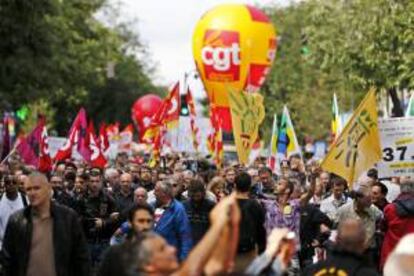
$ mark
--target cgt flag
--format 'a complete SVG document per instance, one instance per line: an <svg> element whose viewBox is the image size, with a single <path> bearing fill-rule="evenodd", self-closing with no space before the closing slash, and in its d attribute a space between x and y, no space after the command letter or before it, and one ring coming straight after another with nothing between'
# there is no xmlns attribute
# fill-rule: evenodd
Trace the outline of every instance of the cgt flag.
<svg viewBox="0 0 414 276"><path fill-rule="evenodd" d="M159 132L161 127L165 125L167 129L171 129L177 127L179 118L180 110L180 103L179 82L177 82L174 87L163 101L160 107L157 111L152 118L149 127L145 131L143 138L146 141L153 141Z"/></svg>
<svg viewBox="0 0 414 276"><path fill-rule="evenodd" d="M81 108L76 117L70 129L67 142L63 146L63 147L59 149L55 157L54 156L55 161L65 160L72 157L72 148L76 145L79 152L85 160L89 160L90 152L88 146L88 138L86 134L87 130L87 125L86 112L84 108Z"/></svg>
<svg viewBox="0 0 414 276"><path fill-rule="evenodd" d="M19 144L17 145L16 149L19 154L22 158L25 164L31 165L35 167L40 171L45 173L50 171L52 168L52 162L51 158L49 154L47 129L44 123L44 120L39 120L39 123L27 137L21 139Z"/></svg>
<svg viewBox="0 0 414 276"><path fill-rule="evenodd" d="M196 113L195 106L191 91L189 87L188 87L186 96L186 100L189 108L190 120L190 124L192 133L193 145L195 151L198 151L199 146L199 142L198 137L199 129L196 125Z"/></svg>
<svg viewBox="0 0 414 276"><path fill-rule="evenodd" d="M382 158L382 154L379 136L376 100L375 94L375 90L371 89L355 111L338 138L332 146L321 165L324 170L337 174L347 180L351 187L354 181L365 171L371 167Z"/></svg>
<svg viewBox="0 0 414 276"><path fill-rule="evenodd" d="M229 101L231 113L233 130L234 137L239 160L241 164L247 165L249 161L249 157L251 149L258 136L259 125L260 125L264 118L265 114L263 103L263 98L260 94L256 93L249 94L245 92L238 92L230 89L229 97Z"/></svg>

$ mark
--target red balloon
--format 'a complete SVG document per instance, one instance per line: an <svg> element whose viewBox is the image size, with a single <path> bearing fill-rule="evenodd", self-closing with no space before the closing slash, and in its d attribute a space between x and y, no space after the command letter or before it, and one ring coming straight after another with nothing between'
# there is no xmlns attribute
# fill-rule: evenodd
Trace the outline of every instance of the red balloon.
<svg viewBox="0 0 414 276"><path fill-rule="evenodd" d="M148 128L150 122L152 117L157 111L162 104L162 100L159 96L152 94L147 94L147 95L140 97L134 104L131 110L132 119L137 125L139 128L140 139L143 134L146 128Z"/></svg>

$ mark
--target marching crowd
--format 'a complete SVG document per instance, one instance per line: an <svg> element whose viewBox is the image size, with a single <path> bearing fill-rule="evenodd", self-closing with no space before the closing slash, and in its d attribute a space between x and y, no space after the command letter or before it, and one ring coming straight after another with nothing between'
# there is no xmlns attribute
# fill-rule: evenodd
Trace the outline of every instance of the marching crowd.
<svg viewBox="0 0 414 276"><path fill-rule="evenodd" d="M265 160L259 158L250 166L246 167L236 163L226 164L222 170L207 160L190 158L184 154L170 154L156 168L150 168L140 159L120 153L112 164L104 169L90 168L81 162L73 160L57 163L49 175L42 174L22 164L18 156L11 156L7 163L0 165L0 247L0 275L40 275L44 276L85 275L347 275L414 275L414 178L379 179L376 169L371 169L352 186L340 177L321 170L318 162L312 159L305 162L300 156L294 155L280 163L280 174L276 175L266 165Z"/></svg>

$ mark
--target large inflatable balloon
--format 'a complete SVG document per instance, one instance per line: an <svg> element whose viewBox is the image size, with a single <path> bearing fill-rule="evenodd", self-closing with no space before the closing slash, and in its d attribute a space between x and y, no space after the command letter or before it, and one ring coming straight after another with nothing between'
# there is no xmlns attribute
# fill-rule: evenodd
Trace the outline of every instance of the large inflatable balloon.
<svg viewBox="0 0 414 276"><path fill-rule="evenodd" d="M231 118L229 108L228 94L230 90L254 92L258 91L263 83L275 56L277 46L275 29L266 15L260 10L252 6L239 4L218 5L204 14L197 24L193 36L193 53L196 65L208 95L211 104L213 104L223 120L223 130L231 131Z"/></svg>
<svg viewBox="0 0 414 276"><path fill-rule="evenodd" d="M140 97L134 104L131 110L132 120L135 122L139 129L139 135L141 140L143 134L148 127L151 121L152 116L156 113L158 109L162 105L162 100L159 96L151 94L147 94L147 95Z"/></svg>

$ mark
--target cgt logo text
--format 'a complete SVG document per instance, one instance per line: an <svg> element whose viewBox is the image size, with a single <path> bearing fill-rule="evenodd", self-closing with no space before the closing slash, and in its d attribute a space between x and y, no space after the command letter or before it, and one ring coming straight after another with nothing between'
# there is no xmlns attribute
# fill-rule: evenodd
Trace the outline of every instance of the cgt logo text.
<svg viewBox="0 0 414 276"><path fill-rule="evenodd" d="M217 71L222 71L224 72L230 70L232 65L236 65L236 66L240 65L240 49L239 44L234 43L228 48L220 47L214 48L211 46L207 46L203 48L201 54L203 63L206 65L211 66Z"/></svg>
<svg viewBox="0 0 414 276"><path fill-rule="evenodd" d="M204 37L204 45L201 51L201 60L203 64L207 80L220 81L235 81L239 80L239 75L241 60L241 51L239 39L239 33L234 31L212 30L207 30Z"/></svg>

